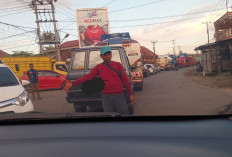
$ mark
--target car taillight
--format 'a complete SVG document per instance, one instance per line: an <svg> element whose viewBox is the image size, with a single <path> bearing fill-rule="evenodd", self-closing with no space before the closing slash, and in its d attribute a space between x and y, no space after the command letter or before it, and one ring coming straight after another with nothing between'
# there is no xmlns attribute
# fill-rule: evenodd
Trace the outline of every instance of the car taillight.
<svg viewBox="0 0 232 157"><path fill-rule="evenodd" d="M141 75L140 77L133 77L133 80L142 80L142 79Z"/></svg>
<svg viewBox="0 0 232 157"><path fill-rule="evenodd" d="M70 80L66 80L66 84L71 83L71 81Z"/></svg>

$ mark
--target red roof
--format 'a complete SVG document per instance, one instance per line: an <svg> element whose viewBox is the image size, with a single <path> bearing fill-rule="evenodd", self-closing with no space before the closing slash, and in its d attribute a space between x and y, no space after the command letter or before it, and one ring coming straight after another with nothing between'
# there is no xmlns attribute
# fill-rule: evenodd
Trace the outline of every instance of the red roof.
<svg viewBox="0 0 232 157"><path fill-rule="evenodd" d="M1 50L0 51L0 57L5 57L9 55L9 54Z"/></svg>
<svg viewBox="0 0 232 157"><path fill-rule="evenodd" d="M68 41L63 43L59 45L59 48L63 48L72 47L79 46L79 41L78 40L74 40L72 41Z"/></svg>

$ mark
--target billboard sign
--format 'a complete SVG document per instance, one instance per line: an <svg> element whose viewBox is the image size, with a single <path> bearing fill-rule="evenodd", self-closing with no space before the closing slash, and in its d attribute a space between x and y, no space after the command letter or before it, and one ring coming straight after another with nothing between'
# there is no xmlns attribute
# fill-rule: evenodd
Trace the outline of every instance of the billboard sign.
<svg viewBox="0 0 232 157"><path fill-rule="evenodd" d="M108 34L109 32L109 25L108 12L107 8L93 8L89 9L77 9L76 12L77 18L77 22L79 37L79 47L83 47L90 46L98 45L100 43L101 37L104 34Z"/></svg>

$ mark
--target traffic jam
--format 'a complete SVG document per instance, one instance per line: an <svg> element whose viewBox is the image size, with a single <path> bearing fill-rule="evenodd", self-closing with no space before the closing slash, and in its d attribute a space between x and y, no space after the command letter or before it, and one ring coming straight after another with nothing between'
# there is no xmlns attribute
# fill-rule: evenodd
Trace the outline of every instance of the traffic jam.
<svg viewBox="0 0 232 157"><path fill-rule="evenodd" d="M98 10L94 9L81 9L77 11L79 31L78 48L72 49L71 55L67 60L62 59L60 55L51 57L49 54L52 50L57 54L56 49L47 50L47 55L41 56L19 56L21 57L8 56L0 58L1 62L0 75L4 77L3 86L0 87L5 90L9 87L8 91L17 90L10 85L13 83L17 84L21 91L23 86L25 90L22 96L19 96L18 100L14 98L16 96L8 97L6 92L3 93L4 97L0 100L1 106L0 111L19 112L33 111L33 102L36 98L36 93L39 100L43 100L39 92L44 90L54 92L56 92L52 89L61 89L63 90L74 81L86 75L97 65L102 63L102 58L98 55L102 53L100 49L105 46L109 46L111 48L112 56L112 61L121 63L129 80L131 88L133 92L147 90L143 88L146 77L152 77L163 71L177 70L181 68L189 67L195 65L195 57L184 54L174 55L158 55L155 53L140 45L140 44L136 39L132 38L129 32L121 33L110 33L107 12L106 8ZM86 112L87 106L98 110L102 110L101 102L102 104L101 91L97 90L89 94L82 89L84 89L83 85L78 85L66 90L66 101L72 104L76 112ZM130 113L133 114L133 105L130 103L135 99L133 97L132 99L123 85L123 91L127 101ZM89 91L99 88L93 85ZM8 82L10 81L8 77L12 78L13 82ZM24 105L30 102L30 107ZM7 69L7 74L3 69ZM101 12L105 12L105 14L101 14ZM68 33L65 37L69 36Z"/></svg>

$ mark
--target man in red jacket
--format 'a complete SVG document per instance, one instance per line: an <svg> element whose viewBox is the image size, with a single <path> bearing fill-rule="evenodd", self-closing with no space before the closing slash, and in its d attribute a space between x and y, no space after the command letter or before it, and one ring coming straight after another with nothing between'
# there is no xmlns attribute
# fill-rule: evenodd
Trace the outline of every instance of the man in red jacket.
<svg viewBox="0 0 232 157"><path fill-rule="evenodd" d="M72 86L74 86L78 84L82 84L84 82L88 80L90 80L98 76L98 74L103 81L104 81L105 85L103 90L102 91L102 105L105 113L106 112L117 112L121 114L128 115L129 113L128 107L125 96L123 93L122 81L130 95L130 99L132 104L135 105L135 101L131 87L131 86L124 69L121 63L113 61L111 61L112 55L111 49L109 46L105 46L101 48L101 53L100 55L104 62L97 65L92 69L90 73L76 80L71 83L67 84L65 90L68 92ZM108 64L106 65L110 66L116 70L121 74L121 79L117 73L105 65L103 64Z"/></svg>

